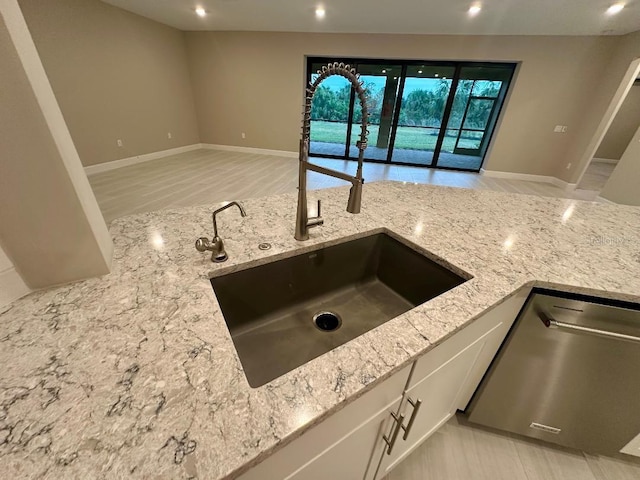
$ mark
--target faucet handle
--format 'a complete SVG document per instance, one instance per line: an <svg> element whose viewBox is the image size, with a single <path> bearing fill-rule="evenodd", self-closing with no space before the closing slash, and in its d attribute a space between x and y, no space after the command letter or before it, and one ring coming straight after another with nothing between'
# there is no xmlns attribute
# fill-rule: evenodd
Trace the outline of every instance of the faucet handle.
<svg viewBox="0 0 640 480"><path fill-rule="evenodd" d="M307 228L311 228L316 226L320 226L324 224L324 221L321 216L321 202L319 199L317 202L317 214L315 217L307 219Z"/></svg>
<svg viewBox="0 0 640 480"><path fill-rule="evenodd" d="M212 248L211 243L208 238L204 237L199 237L195 244L196 249L200 252L204 252L211 249Z"/></svg>

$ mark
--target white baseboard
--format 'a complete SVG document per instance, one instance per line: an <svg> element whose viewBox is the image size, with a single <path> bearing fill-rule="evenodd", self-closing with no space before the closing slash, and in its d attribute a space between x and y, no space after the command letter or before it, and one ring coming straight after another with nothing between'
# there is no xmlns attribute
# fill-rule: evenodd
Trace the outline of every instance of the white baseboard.
<svg viewBox="0 0 640 480"><path fill-rule="evenodd" d="M616 204L616 202L614 202L598 195L596 198L596 201L607 204Z"/></svg>
<svg viewBox="0 0 640 480"><path fill-rule="evenodd" d="M612 164L616 164L620 161L615 159L600 158L594 157L592 160L593 163L599 163Z"/></svg>
<svg viewBox="0 0 640 480"><path fill-rule="evenodd" d="M258 148L227 145L211 144L202 144L202 148L206 148L214 150L227 151L245 153L258 154L276 156L291 158L298 158L299 153L294 151L289 151L273 150Z"/></svg>
<svg viewBox="0 0 640 480"><path fill-rule="evenodd" d="M0 307L4 306L25 295L31 292L31 289L27 286L14 268L10 268L0 273Z"/></svg>
<svg viewBox="0 0 640 480"><path fill-rule="evenodd" d="M547 177L551 179L550 183L568 192L576 190L577 187L577 183L570 183L557 178L558 177Z"/></svg>
<svg viewBox="0 0 640 480"><path fill-rule="evenodd" d="M569 183L555 177L549 176L530 174L515 173L511 172L495 171L481 169L481 174L489 177L506 179L527 181L552 184L566 191L571 191L576 190L577 184L573 183Z"/></svg>
<svg viewBox="0 0 640 480"><path fill-rule="evenodd" d="M199 143L166 150L162 151L154 152L103 163L84 167L84 171L88 176L99 173L152 160L190 151L206 147Z"/></svg>
<svg viewBox="0 0 640 480"><path fill-rule="evenodd" d="M249 147L198 143L186 146L125 158L113 161L90 166L84 167L84 171L88 176L136 164L198 149L206 149L244 153L268 155L292 158L298 158L298 152L273 150Z"/></svg>

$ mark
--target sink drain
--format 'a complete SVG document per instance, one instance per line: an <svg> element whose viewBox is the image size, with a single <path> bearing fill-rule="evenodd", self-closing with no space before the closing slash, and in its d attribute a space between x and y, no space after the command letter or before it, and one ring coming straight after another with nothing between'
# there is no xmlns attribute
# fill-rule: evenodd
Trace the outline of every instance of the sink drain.
<svg viewBox="0 0 640 480"><path fill-rule="evenodd" d="M340 316L332 312L324 311L314 315L313 320L315 326L320 330L328 332L334 331L340 328L342 324L342 320Z"/></svg>

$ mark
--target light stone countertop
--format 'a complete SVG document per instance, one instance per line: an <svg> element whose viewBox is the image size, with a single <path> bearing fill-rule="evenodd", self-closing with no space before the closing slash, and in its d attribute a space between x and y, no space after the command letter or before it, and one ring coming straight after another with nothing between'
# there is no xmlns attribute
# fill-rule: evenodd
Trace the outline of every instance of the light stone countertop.
<svg viewBox="0 0 640 480"><path fill-rule="evenodd" d="M640 302L640 212L638 208L494 192L386 182L365 185L361 215L346 214L347 187L310 192L309 202L322 198L325 225L311 230L311 239L301 244L292 239L297 198L292 194L242 201L249 215L242 220L237 211L229 210L219 216L220 233L231 258L224 264L213 264L193 247L196 237L213 235L210 215L215 206L192 207L131 216L117 220L110 226L116 249L112 272L104 277L37 292L0 309L0 470L6 478L202 478L211 479L232 478L342 407L523 286L540 286ZM211 271L298 253L304 249L385 228L473 275L473 279L255 390L249 387L209 281ZM271 242L272 250L262 251L256 247L262 242Z"/></svg>

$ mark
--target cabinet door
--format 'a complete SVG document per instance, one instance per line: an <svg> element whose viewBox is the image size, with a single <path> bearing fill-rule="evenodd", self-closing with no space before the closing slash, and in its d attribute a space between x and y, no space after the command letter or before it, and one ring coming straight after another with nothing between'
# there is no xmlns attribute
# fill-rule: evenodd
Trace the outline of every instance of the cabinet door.
<svg viewBox="0 0 640 480"><path fill-rule="evenodd" d="M407 384L411 366L407 366L381 383L365 394L309 430L242 475L239 480L313 480L317 479L346 480L372 479L380 457L382 448L376 441L391 422L390 410L394 412L399 408L403 392Z"/></svg>
<svg viewBox="0 0 640 480"><path fill-rule="evenodd" d="M405 415L405 427L408 431L402 432L391 454L383 454L377 478L382 478L451 417L456 412L456 400L474 363L484 344L483 339L469 346L442 365L405 393L405 400L402 409ZM408 401L410 399L415 402L421 400L421 405L409 430L409 422L415 410Z"/></svg>
<svg viewBox="0 0 640 480"><path fill-rule="evenodd" d="M391 455L383 454L376 478L382 478L396 465L405 458L451 417L457 409L464 409L487 369L523 305L531 289L523 288L501 303L487 311L482 316L417 360L414 366L401 408L398 412L405 416L404 428L409 430L409 424L415 408L409 403L409 398L414 403L421 399L421 404L410 431L400 437Z"/></svg>
<svg viewBox="0 0 640 480"><path fill-rule="evenodd" d="M383 447L377 440L391 427L393 422L390 412L395 412L400 405L403 396L399 395L396 399L361 425L341 438L327 449L291 475L285 480L361 480L374 478L379 458Z"/></svg>
<svg viewBox="0 0 640 480"><path fill-rule="evenodd" d="M458 353L482 337L488 332L501 325L502 338L497 337L497 343L486 349L487 360L483 370L479 371L476 376L478 383L484 374L501 343L525 302L531 290L530 288L522 288L504 301L486 311L478 318L428 352L416 361L411 377L408 389L412 387L436 369ZM477 384L472 387L474 391Z"/></svg>
<svg viewBox="0 0 640 480"><path fill-rule="evenodd" d="M458 399L457 410L465 410L470 400L497 353L519 313L526 301L531 289L525 287L502 303L483 314L481 318L477 320L478 325L484 328L484 332L492 329L487 337L482 350L476 360L464 387L461 391Z"/></svg>

